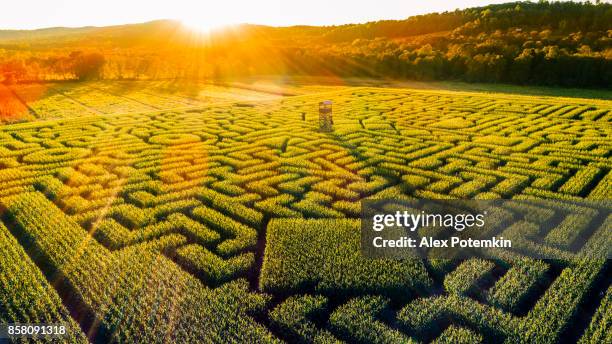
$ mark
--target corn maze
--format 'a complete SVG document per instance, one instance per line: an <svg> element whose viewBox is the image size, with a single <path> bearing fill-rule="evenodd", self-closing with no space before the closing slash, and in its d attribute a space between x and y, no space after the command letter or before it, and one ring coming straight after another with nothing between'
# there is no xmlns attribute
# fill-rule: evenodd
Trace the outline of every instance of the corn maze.
<svg viewBox="0 0 612 344"><path fill-rule="evenodd" d="M178 109L160 110L163 100L140 97L138 110L104 99L89 99L91 111L75 112L76 102L63 114L57 107L47 112L59 115L0 127L0 323L65 323L68 328L67 342L158 342L451 343L612 343L612 276L608 260L546 261L517 257L500 260L469 259L464 261L370 260L359 254L360 200L365 198L566 199L609 199L612 194L612 102L606 101L355 87L348 87L311 94L259 99L252 98L220 104L175 99ZM317 103L324 98L334 101L334 125L331 133L318 130ZM31 104L37 113L45 113L45 104ZM612 217L603 222L609 233Z"/></svg>

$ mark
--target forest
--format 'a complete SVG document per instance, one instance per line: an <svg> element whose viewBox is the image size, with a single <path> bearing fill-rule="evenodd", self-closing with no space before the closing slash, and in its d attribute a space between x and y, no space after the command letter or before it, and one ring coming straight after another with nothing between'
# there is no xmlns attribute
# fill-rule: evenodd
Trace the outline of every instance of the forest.
<svg viewBox="0 0 612 344"><path fill-rule="evenodd" d="M176 21L162 20L147 23L106 27L56 28L29 31L9 30L0 31L0 80L4 83L71 80L182 79L220 79L260 75L363 77L420 80L454 80L478 82L601 88L609 88L612 82L612 3L541 2L518 2L415 16L402 20L389 20L359 24L319 27L306 26L272 27L246 24L215 31L207 34L195 32Z"/></svg>

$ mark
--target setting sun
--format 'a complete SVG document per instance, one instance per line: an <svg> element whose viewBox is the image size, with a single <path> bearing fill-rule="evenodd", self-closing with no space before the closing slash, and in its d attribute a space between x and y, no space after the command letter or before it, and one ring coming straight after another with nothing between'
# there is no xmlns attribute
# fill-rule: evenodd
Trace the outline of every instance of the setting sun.
<svg viewBox="0 0 612 344"><path fill-rule="evenodd" d="M218 31L236 24L229 21L218 20L214 20L197 18L185 18L180 20L181 24L191 31L198 35L202 35L206 36Z"/></svg>

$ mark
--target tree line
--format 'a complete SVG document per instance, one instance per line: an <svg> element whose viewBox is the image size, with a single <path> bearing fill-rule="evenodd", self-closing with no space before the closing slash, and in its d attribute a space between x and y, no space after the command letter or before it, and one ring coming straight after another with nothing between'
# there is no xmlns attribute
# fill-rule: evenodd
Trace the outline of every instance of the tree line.
<svg viewBox="0 0 612 344"><path fill-rule="evenodd" d="M78 39L0 41L0 78L5 82L48 80L197 78L221 78L268 74L307 75L332 75L344 77L379 77L427 80L460 80L472 82L492 82L589 87L610 87L612 80L612 5L604 3L542 2L518 2L411 17L405 20L325 27L294 27L280 28L246 25L216 35L205 42L191 39L190 33L177 29L180 23L152 23L129 27L129 31L87 31Z"/></svg>

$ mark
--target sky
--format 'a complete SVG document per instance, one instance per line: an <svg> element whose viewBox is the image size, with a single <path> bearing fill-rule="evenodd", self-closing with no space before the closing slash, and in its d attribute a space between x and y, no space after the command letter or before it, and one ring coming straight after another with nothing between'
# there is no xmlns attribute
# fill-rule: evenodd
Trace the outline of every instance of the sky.
<svg viewBox="0 0 612 344"><path fill-rule="evenodd" d="M213 28L225 25L244 23L278 26L299 25L325 25L355 23L384 19L403 19L413 15L444 11L490 4L508 2L512 0L305 0L170 0L162 1L156 0L2 0L3 4L0 13L0 29L31 29L60 26L71 27L90 26L101 26L143 22L159 19L177 19L202 28Z"/></svg>

